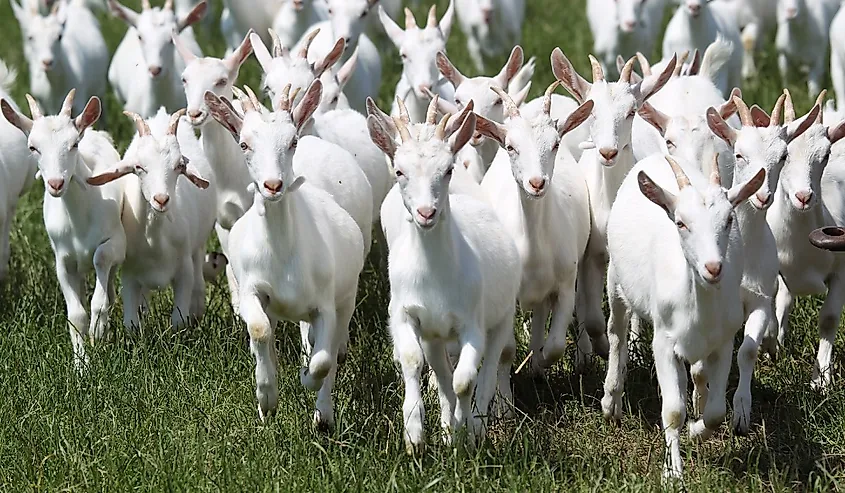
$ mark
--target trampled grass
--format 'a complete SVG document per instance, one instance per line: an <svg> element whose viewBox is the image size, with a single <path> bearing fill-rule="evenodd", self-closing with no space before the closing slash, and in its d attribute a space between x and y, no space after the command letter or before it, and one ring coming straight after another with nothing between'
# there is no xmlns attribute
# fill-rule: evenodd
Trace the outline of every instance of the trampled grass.
<svg viewBox="0 0 845 493"><path fill-rule="evenodd" d="M42 187L39 182L21 202L12 235L11 275L0 287L0 487L5 491L39 490L160 491L428 490L446 491L659 490L663 448L659 397L650 356L630 368L621 427L605 423L600 410L604 364L595 360L583 377L572 372L572 349L545 382L536 382L519 373L514 379L519 418L494 424L488 442L474 453L440 445L434 398L426 400L429 447L417 458L406 457L402 443L401 378L394 367L385 326L388 288L385 277L369 263L362 279L348 360L340 370L336 388L337 429L322 435L310 428L314 396L299 385L298 331L290 324L278 330L280 405L278 416L268 424L258 422L254 395L253 364L242 323L231 312L223 280L208 287L208 312L200 324L177 332L169 327L170 294L155 296L143 333L130 339L123 335L119 303L112 315L113 339L95 349L90 371L81 378L72 370L64 304L56 283L51 252L41 220ZM808 385L817 341L818 299L799 302L792 318L793 333L779 363L760 363L753 388L752 430L748 437L735 437L725 426L715 439L700 445L684 440L687 489L699 491L836 490L845 483L845 393L837 383L826 396L811 391ZM527 54L539 57L532 94L538 96L552 79L548 59L553 46L560 46L585 75L591 43L581 0L530 0L523 44ZM22 72L13 95L20 104L28 86L18 27L7 2L0 2L0 23L4 31L0 57ZM743 87L746 99L770 108L781 89L771 49L760 60L761 77ZM111 95L106 100L111 131L122 152L134 131ZM387 109L401 65L391 45L383 56L385 76L380 104ZM450 57L461 70L474 74L457 27L449 44ZM215 26L211 32L199 27L200 42L207 53L221 55L223 48ZM125 29L120 21L102 16L103 30L113 51ZM240 82L258 87L259 67L253 59L241 71ZM810 106L804 87L792 86L800 110ZM844 349L839 338L835 376L843 378L839 362Z"/></svg>

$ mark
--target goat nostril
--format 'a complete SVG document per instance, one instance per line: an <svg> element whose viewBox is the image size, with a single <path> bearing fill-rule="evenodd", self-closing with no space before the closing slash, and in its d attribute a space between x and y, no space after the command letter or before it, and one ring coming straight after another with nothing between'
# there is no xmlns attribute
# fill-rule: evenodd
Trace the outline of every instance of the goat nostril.
<svg viewBox="0 0 845 493"><path fill-rule="evenodd" d="M417 213L423 218L427 220L429 220L433 218L435 214L436 210L435 208L431 207L420 207L417 209Z"/></svg>
<svg viewBox="0 0 845 493"><path fill-rule="evenodd" d="M162 68L158 66L150 66L149 69L149 73L154 77L155 77L161 74L162 70Z"/></svg>
<svg viewBox="0 0 845 493"><path fill-rule="evenodd" d="M202 116L202 112L197 110L193 110L188 112L188 116L193 119L196 119Z"/></svg>
<svg viewBox="0 0 845 493"><path fill-rule="evenodd" d="M721 262L705 262L705 268L709 274L710 274L714 277L719 277L722 267Z"/></svg>
<svg viewBox="0 0 845 493"><path fill-rule="evenodd" d="M48 181L48 185L54 190L58 191L62 189L66 180L60 178L58 179L49 179Z"/></svg>
<svg viewBox="0 0 845 493"><path fill-rule="evenodd" d="M277 179L268 180L264 181L264 187L269 191L274 193L278 193L281 189L283 184L282 180Z"/></svg>
<svg viewBox="0 0 845 493"><path fill-rule="evenodd" d="M813 195L811 191L800 191L795 193L796 198L800 203L804 205L808 204L811 200Z"/></svg>
<svg viewBox="0 0 845 493"><path fill-rule="evenodd" d="M606 161L610 161L614 159L618 154L618 150L614 148L600 148L599 153L603 156Z"/></svg>
<svg viewBox="0 0 845 493"><path fill-rule="evenodd" d="M170 198L171 197L167 194L154 194L153 199L158 205L163 207L164 206L169 202Z"/></svg>
<svg viewBox="0 0 845 493"><path fill-rule="evenodd" d="M535 177L529 179L529 183L533 189L534 188L537 191L541 191L545 188L546 180L543 178L539 178Z"/></svg>

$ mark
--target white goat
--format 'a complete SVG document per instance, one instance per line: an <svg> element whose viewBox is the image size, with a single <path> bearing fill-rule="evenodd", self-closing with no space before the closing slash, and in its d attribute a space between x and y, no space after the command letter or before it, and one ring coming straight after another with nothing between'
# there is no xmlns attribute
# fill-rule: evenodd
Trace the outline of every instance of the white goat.
<svg viewBox="0 0 845 493"><path fill-rule="evenodd" d="M0 119L0 185L0 232L0 281L6 278L9 268L10 248L9 244L10 230L19 198L31 185L36 168L36 162L28 149L26 136L5 119ZM19 113L19 109L12 99L9 94L17 76L16 72L0 60L0 98L6 101L10 108Z"/></svg>
<svg viewBox="0 0 845 493"><path fill-rule="evenodd" d="M457 151L469 141L475 129L475 115L471 113L466 116L452 145L447 134L448 115L435 127L435 101L425 124L417 126L414 136L401 118L395 120L401 142L398 146L391 135L373 115L367 118L372 139L392 162L403 206L382 209L382 224L401 224L401 229L390 243L389 270L391 297L389 310L394 359L401 365L405 387L403 410L406 451L412 454L424 445L424 410L420 389L421 370L425 361L431 366L437 379L441 414L440 423L450 444L453 428L466 426L471 444L483 436L485 423L498 382L502 405L513 403L510 385L510 368L515 352L513 325L515 302L521 276L519 256L513 241L504 230L491 206L467 196L448 192ZM446 342L456 339L460 342L460 353L454 372L446 351Z"/></svg>
<svg viewBox="0 0 845 493"><path fill-rule="evenodd" d="M485 72L484 57L499 55L520 42L525 14L525 0L456 0L456 11L459 24L467 40L467 46L470 56L478 71Z"/></svg>
<svg viewBox="0 0 845 493"><path fill-rule="evenodd" d="M179 77L186 66L182 59L176 55L172 36L175 31L188 49L197 56L203 56L189 27L204 16L208 7L206 1L200 2L186 17L177 17L173 9L173 0L166 0L162 8L150 6L149 0L144 0L142 12L138 13L122 5L115 0L108 0L110 8L114 15L125 21L129 27L114 55L108 74L108 79L115 91L118 100L124 104L124 108L145 118L154 116L162 105L171 113L186 106L185 94Z"/></svg>
<svg viewBox="0 0 845 493"><path fill-rule="evenodd" d="M845 9L840 9L832 21L830 28L830 66L831 78L835 94L836 105L840 111L845 110L845 77Z"/></svg>
<svg viewBox="0 0 845 493"><path fill-rule="evenodd" d="M140 311L143 303L142 296L150 290L172 285L174 294L174 306L170 320L174 327L180 327L190 318L201 319L205 309L205 285L203 275L205 259L205 244L214 226L216 208L214 186L201 176L212 176L212 172L191 127L185 126L176 134L185 110L179 110L171 116L163 109L147 122L137 114L125 112L134 120L138 134L133 140L122 159L113 169L88 178L88 184L99 186L128 175L122 182L124 197L122 219L127 241L126 257L121 275L125 327L141 328Z"/></svg>
<svg viewBox="0 0 845 493"><path fill-rule="evenodd" d="M608 221L608 251L610 255L607 285L610 309L608 328L610 351L601 409L607 419L621 420L623 390L627 356L626 337L629 313L633 312L654 325L653 352L662 402L662 422L668 449L663 470L664 478L682 478L679 432L686 418L687 373L684 362L703 368L697 381L709 386L701 418L690 423L690 437L707 439L723 421L726 413L726 389L730 370L734 335L741 328L743 317L740 289L744 254L741 232L734 222L733 209L752 195L763 182L765 172L761 169L748 181L726 190L722 187L717 165L713 166L709 182L693 165L685 170L672 158L655 155L637 164L623 182Z"/></svg>
<svg viewBox="0 0 845 493"><path fill-rule="evenodd" d="M256 359L256 392L259 416L263 419L275 412L278 404L278 394L274 329L277 321L283 319L300 322L303 348L310 360L299 376L304 387L318 392L314 422L321 426L331 426L334 422L331 391L335 380L339 347L348 335L349 323L354 310L359 275L364 265L364 243L360 228L349 214L324 191L309 184L309 179L298 173L293 161L296 155L313 160L314 151L324 144L320 139L298 136L319 104L321 83L314 81L296 108L291 108L289 90L280 92L279 111L266 115L250 98L242 101L244 112L243 118L212 93L207 93L206 102L213 115L236 136L245 154L257 201L232 227L229 243L232 254L230 260L240 287L240 315L247 325L251 349ZM321 160L315 164L324 165L328 163Z"/></svg>
<svg viewBox="0 0 845 493"><path fill-rule="evenodd" d="M764 41L768 38L768 33L777 26L776 16L777 6L777 0L731 0L730 5L734 9L732 14L737 21L737 25L741 30L741 39L744 52L742 74L744 79L749 79L757 76L757 70L754 58L756 52L762 49Z"/></svg>
<svg viewBox="0 0 845 493"><path fill-rule="evenodd" d="M815 388L827 388L832 381L831 362L833 345L845 299L845 264L840 256L832 252L818 249L806 240L810 232L823 226L844 224L841 194L835 186L825 189L821 187L822 176L828 167L832 146L845 136L845 123L829 128L824 126L822 118L814 106L813 112L804 118L812 121L810 128L789 145L787 162L782 171L774 201L767 214L767 219L777 242L779 263L778 290L776 300L776 312L779 342L782 346L789 329L789 319L795 296L828 293L819 314L819 330L821 338L811 385ZM796 119L791 99L788 92L784 119L789 129L807 123ZM826 203L832 203L841 217L834 217ZM823 90L816 105L821 106L824 95Z"/></svg>
<svg viewBox="0 0 845 493"><path fill-rule="evenodd" d="M212 119L203 95L208 91L231 100L233 96L233 86L238 76L240 67L252 52L250 32L234 52L222 59L210 57L196 57L183 43L178 35L172 36L175 47L187 66L181 76L187 103L187 118L192 125L201 129L202 147L214 176L216 196L216 222L215 229L224 254L229 257L228 240L229 231L234 224L252 205L253 193L246 191L250 181L242 151L226 129ZM238 305L236 281L231 266L227 264L226 271L233 306L237 312Z"/></svg>
<svg viewBox="0 0 845 493"><path fill-rule="evenodd" d="M99 188L89 187L84 181L94 173L112 166L121 159L107 134L89 129L99 117L101 110L99 99L93 96L78 117L71 119L75 90L70 90L58 115L45 117L33 98L27 94L32 120L17 111L4 99L0 101L0 107L6 120L27 135L29 149L37 160L39 170L44 180L46 191L43 208L44 224L54 253L57 278L66 303L68 323L76 368L81 369L85 360L84 338L88 337L92 342L101 339L108 329L108 313L114 296L113 283L117 268L124 260L126 239L120 217L123 201L122 189L117 184ZM93 269L95 273L95 288L91 303L90 321L84 305L86 274Z"/></svg>
<svg viewBox="0 0 845 493"><path fill-rule="evenodd" d="M613 77L618 77L615 62L617 55L627 59L639 52L652 54L655 47L665 13L666 0L587 0L587 15L594 42L593 47L605 73Z"/></svg>
<svg viewBox="0 0 845 493"><path fill-rule="evenodd" d="M283 46L292 47L308 32L313 25L327 19L328 14L322 0L284 0L279 7L272 22L272 28L280 40ZM266 29L259 29L263 26L253 26L261 33L266 33Z"/></svg>
<svg viewBox="0 0 845 493"><path fill-rule="evenodd" d="M735 18L730 16L730 10L723 1L701 0L677 0L680 4L669 22L664 35L662 51L664 59L688 51L699 50L703 53L720 35L733 46L730 61L716 84L726 98L733 87L739 87L742 81L743 50L738 49L741 44L741 37Z"/></svg>
<svg viewBox="0 0 845 493"><path fill-rule="evenodd" d="M738 434L747 434L749 430L751 403L751 379L760 348L769 332L770 324L774 323L774 306L779 265L775 239L766 220L766 211L771 204L779 176L787 158L787 145L810 127L813 120L808 118L803 125L789 129L781 126L781 113L785 99L783 94L778 100L770 116L755 106L749 109L739 97L733 98L743 126L736 131L726 123L714 108L708 110L707 119L713 133L723 140L736 154L733 181L734 187L762 168L766 174L766 179L754 195L746 202L736 207L736 214L745 249L755 254L745 256L742 280L742 301L745 317L744 339L737 355L739 371L739 385L734 395L732 424ZM693 366L692 371L698 395L704 400L701 390L706 390L701 366ZM769 338L766 344L777 343Z"/></svg>
<svg viewBox="0 0 845 493"><path fill-rule="evenodd" d="M376 47L367 35L363 33L367 17L376 4L376 0L328 0L329 10L329 19L312 26L312 30L320 30L315 37L311 37L312 31L307 34L294 46L293 51L301 51L305 49L309 62L313 63L324 58L335 49L336 43L339 39L345 42L341 59L342 63L346 61L357 52L357 61L355 70L343 90L349 101L350 106L361 113L365 113L365 101L367 97L377 97L381 83L382 73L381 58Z"/></svg>
<svg viewBox="0 0 845 493"><path fill-rule="evenodd" d="M400 79L396 87L394 101L400 97L408 108L411 121L418 122L425 118L428 105L431 99L429 94L433 93L449 101L454 100L454 87L439 73L436 62L437 52L446 52L446 44L451 31L454 14L454 0L450 0L449 7L439 23L436 16L436 5L431 5L425 28L418 27L412 11L405 9L405 29L400 28L387 14L383 8L379 6L379 16L387 34L398 50L402 61L403 69ZM398 110L395 102L390 113L396 115Z"/></svg>
<svg viewBox="0 0 845 493"><path fill-rule="evenodd" d="M791 68L804 69L809 68L808 81L808 90L811 98L819 94L826 75L826 67L829 44L829 32L832 21L840 4L829 0L777 0L777 33L775 42L778 53L778 65L782 79L786 84Z"/></svg>
<svg viewBox="0 0 845 493"><path fill-rule="evenodd" d="M605 323L601 305L607 259L606 238L608 217L618 190L634 163L631 134L634 118L639 108L668 82L678 62L674 56L660 74L649 76L637 83L632 82L634 58L630 59L621 70L619 82L611 83L606 81L599 62L590 55L594 83L589 83L579 75L560 49L556 48L551 55L552 69L555 76L581 105L589 99L594 102L590 127L591 140L596 149L584 151L578 164L585 172L590 196L591 230L587 251L579 268L576 308L579 324L583 324L592 342L594 351L601 356L606 355ZM577 366L583 366L584 355L588 349L585 338L581 337L576 355Z"/></svg>
<svg viewBox="0 0 845 493"><path fill-rule="evenodd" d="M273 26L278 12L284 7L284 3L276 0L254 0L250 1L236 0L223 0L223 9L220 20L221 33L225 39L227 48L226 56L235 50L250 29L255 30L266 44L271 41L267 30ZM318 0L295 1L302 4L305 9L305 2L309 1L309 6L319 4Z"/></svg>
<svg viewBox="0 0 845 493"><path fill-rule="evenodd" d="M48 113L55 114L61 108L64 96L73 88L81 95L73 112L81 112L85 101L92 96L104 97L106 90L106 76L109 54L101 32L99 23L90 10L76 2L57 2L53 6L49 15L41 16L37 11L21 7L16 1L10 1L13 11L20 24L24 42L24 52L29 68L31 93L46 109Z"/></svg>
<svg viewBox="0 0 845 493"><path fill-rule="evenodd" d="M542 113L530 120L523 117L511 98L499 88L493 88L504 101L506 118L503 125L482 118L478 118L477 131L496 142L502 147L481 184L504 227L516 243L522 266L522 277L517 300L523 309L532 310L530 347L533 373L540 375L560 358L566 347L567 331L571 321L575 304L575 288L579 263L585 252L590 232L589 194L583 172L566 149L560 150L562 136L574 129L590 116L594 103L588 100L571 114L560 126L551 117L552 94L559 82L554 82L545 93ZM545 338L545 326L551 313L549 337Z"/></svg>

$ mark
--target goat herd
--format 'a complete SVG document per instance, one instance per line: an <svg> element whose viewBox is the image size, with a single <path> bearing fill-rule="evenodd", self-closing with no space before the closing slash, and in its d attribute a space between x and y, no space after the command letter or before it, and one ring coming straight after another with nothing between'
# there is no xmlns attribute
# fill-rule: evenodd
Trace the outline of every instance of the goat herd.
<svg viewBox="0 0 845 493"><path fill-rule="evenodd" d="M465 427L470 444L483 436L488 418L513 415L510 373L515 354L515 304L530 312L530 372L539 377L563 355L573 312L578 315L577 366L592 352L608 360L602 408L607 419L620 420L629 344L639 338L641 320L654 325L653 347L667 448L664 476L682 476L679 433L686 419L687 362L693 379L691 437L706 439L723 423L735 335L742 328L745 336L737 354L739 384L733 399L732 426L741 434L750 429L751 377L761 349L774 358L784 342L794 296L828 293L818 320L821 339L812 384L820 389L831 385L832 348L845 298L845 263L832 251L845 248L841 231L824 225L845 225L845 148L835 145L845 134L834 107L824 105L825 48L831 31L833 80L840 103L845 97L845 43L833 35L844 36L845 9L832 21L840 0L682 0L664 35L663 60L652 66L640 52L652 53L666 0L588 0L588 12L599 59L591 57L592 81L582 77L559 48L550 55L556 81L538 98L527 102L534 66L517 44L525 8L523 0L456 0L439 20L433 6L423 27L406 7L404 29L393 20L401 7L398 1L356 0L226 1L221 26L229 47L225 58L203 57L191 29L209 9L204 0L153 7L145 0L140 13L108 0L108 10L130 26L111 62L96 19L85 0L10 0L22 30L30 75L29 118L7 96L15 72L2 66L1 172L2 274L8 269L10 221L34 173L45 181L44 222L55 256L56 273L66 304L75 365L84 372L87 339L97 341L107 332L118 267L126 328L140 327L149 291L172 285L174 327L204 316L206 281L225 267L233 310L246 322L254 361L259 417L272 416L279 400L273 330L281 319L300 323L304 387L317 392L314 424L333 425L332 386L346 351L359 280L373 237L387 248L390 289L389 330L405 384L404 437L409 453L424 444L421 374L426 363L433 372L447 442L455 429ZM775 24L782 75L809 63L809 93L819 98L809 114L798 116L786 89L770 113L744 102L738 86L754 73L754 50ZM493 77L465 77L444 53L456 10L473 60L483 71L483 57L513 47L506 65ZM389 116L374 104L382 78L379 52L364 30L382 29L402 57L403 72ZM122 158L107 132L91 129L101 116L107 79L138 131ZM260 93L235 86L240 66L253 52L264 72ZM224 255L204 252L212 231L217 233ZM85 277L93 269L96 287L88 310ZM606 322L601 308L605 287L611 316ZM573 98L554 94L561 84Z"/></svg>

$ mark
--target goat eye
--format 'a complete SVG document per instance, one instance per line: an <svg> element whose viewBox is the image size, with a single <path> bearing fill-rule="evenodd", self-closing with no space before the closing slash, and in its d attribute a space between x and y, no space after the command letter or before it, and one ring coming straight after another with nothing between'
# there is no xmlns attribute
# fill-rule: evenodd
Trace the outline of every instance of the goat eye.
<svg viewBox="0 0 845 493"><path fill-rule="evenodd" d="M295 139L291 142L290 147L292 149L296 149L298 144L298 139Z"/></svg>
<svg viewBox="0 0 845 493"><path fill-rule="evenodd" d="M733 221L733 217L732 215L727 218L725 229L727 230L731 228Z"/></svg>
<svg viewBox="0 0 845 493"><path fill-rule="evenodd" d="M508 153L515 153L516 151L516 149L511 145L507 145L506 148L505 148Z"/></svg>
<svg viewBox="0 0 845 493"><path fill-rule="evenodd" d="M636 110L634 109L630 111L627 117L629 119L634 117L636 113Z"/></svg>
<svg viewBox="0 0 845 493"><path fill-rule="evenodd" d="M185 77L182 77L181 81L183 85L187 85L187 81Z"/></svg>
<svg viewBox="0 0 845 493"><path fill-rule="evenodd" d="M671 140L666 140L666 143L667 147L671 148L675 148L676 147L675 143Z"/></svg>
<svg viewBox="0 0 845 493"><path fill-rule="evenodd" d="M498 99L494 104L494 106L497 106L502 104L502 100L500 99Z"/></svg>
<svg viewBox="0 0 845 493"><path fill-rule="evenodd" d="M38 153L39 152L34 146L30 146L29 148L30 152L34 153Z"/></svg>
<svg viewBox="0 0 845 493"><path fill-rule="evenodd" d="M400 57L404 60L408 59L407 58L407 54L403 53L400 53Z"/></svg>
<svg viewBox="0 0 845 493"><path fill-rule="evenodd" d="M404 173L398 169L396 169L395 172L395 176L398 178L400 178L404 176Z"/></svg>
<svg viewBox="0 0 845 493"><path fill-rule="evenodd" d="M677 222L676 220L676 226L677 226L679 230L686 230L688 229L686 225L683 221L678 220Z"/></svg>
<svg viewBox="0 0 845 493"><path fill-rule="evenodd" d="M368 11L367 10L363 11L360 15L360 18L364 18L367 15Z"/></svg>
<svg viewBox="0 0 845 493"><path fill-rule="evenodd" d="M250 150L249 149L249 145L245 142L241 142L240 144L240 148L244 151Z"/></svg>
<svg viewBox="0 0 845 493"><path fill-rule="evenodd" d="M216 83L215 85L218 87L222 87L226 85L227 81L225 78L223 79L219 79Z"/></svg>
<svg viewBox="0 0 845 493"><path fill-rule="evenodd" d="M57 41L61 41L63 36L62 34L59 34L57 38Z"/></svg>
<svg viewBox="0 0 845 493"><path fill-rule="evenodd" d="M73 144L72 149L78 149L79 145L79 142L78 141Z"/></svg>
<svg viewBox="0 0 845 493"><path fill-rule="evenodd" d="M446 177L451 177L453 173L454 168L452 167L450 167L445 174Z"/></svg>
<svg viewBox="0 0 845 493"><path fill-rule="evenodd" d="M338 103L339 99L338 95L337 97L336 95L333 99L332 97L331 103L334 104Z"/></svg>
<svg viewBox="0 0 845 493"><path fill-rule="evenodd" d="M333 9L331 8L328 9L328 14L331 15L333 14Z"/></svg>
<svg viewBox="0 0 845 493"><path fill-rule="evenodd" d="M737 161L742 160L744 159L742 155L737 153L735 156L735 158Z"/></svg>

